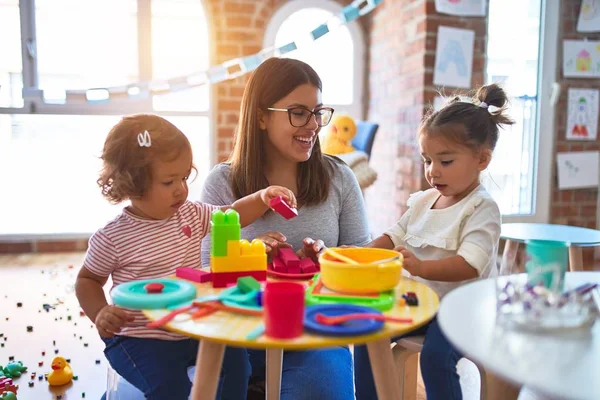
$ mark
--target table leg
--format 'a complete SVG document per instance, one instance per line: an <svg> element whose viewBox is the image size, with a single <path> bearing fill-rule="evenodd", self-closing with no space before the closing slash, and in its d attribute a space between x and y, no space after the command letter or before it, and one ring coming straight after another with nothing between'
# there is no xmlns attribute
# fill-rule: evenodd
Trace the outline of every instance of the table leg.
<svg viewBox="0 0 600 400"><path fill-rule="evenodd" d="M487 387L487 400L517 400L519 396L520 387L514 385L508 382L494 374L489 371L486 371L486 381L485 383Z"/></svg>
<svg viewBox="0 0 600 400"><path fill-rule="evenodd" d="M583 251L581 247L571 246L569 248L569 267L570 271L583 271Z"/></svg>
<svg viewBox="0 0 600 400"><path fill-rule="evenodd" d="M376 341L367 343L367 347L373 375L379 400L394 400L401 399L400 380L401 378L398 374L394 363L391 346L389 338L385 338Z"/></svg>
<svg viewBox="0 0 600 400"><path fill-rule="evenodd" d="M283 349L271 348L273 349L266 349L266 400L279 400L281 389L281 376L283 356Z"/></svg>
<svg viewBox="0 0 600 400"><path fill-rule="evenodd" d="M192 400L215 400L220 374L225 349L225 345L205 340L201 340L199 346L196 364L196 368L192 388Z"/></svg>
<svg viewBox="0 0 600 400"><path fill-rule="evenodd" d="M520 267L517 263L517 258L519 246L519 242L508 240L506 240L505 243L500 270L500 275L508 275L525 271L520 271Z"/></svg>

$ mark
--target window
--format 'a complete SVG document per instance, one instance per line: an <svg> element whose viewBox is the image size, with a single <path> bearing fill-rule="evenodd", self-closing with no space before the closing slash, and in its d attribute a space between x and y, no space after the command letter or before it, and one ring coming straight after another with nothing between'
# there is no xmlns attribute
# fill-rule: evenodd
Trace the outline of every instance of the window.
<svg viewBox="0 0 600 400"><path fill-rule="evenodd" d="M544 115L544 121L553 119L551 107L540 99L551 90L546 77L554 77L555 62L540 59L541 55L546 53L557 31L556 6L543 0L526 0L526 4L520 0L490 0L489 9L486 83L500 83L508 93L511 103L510 113L516 124L500 131L500 136L488 174L483 173L483 183L499 205L505 221L515 220L544 222L548 220L549 172L548 161L551 157L548 144L551 138L540 136L539 132L553 131L544 128L540 115ZM511 21L511 29L506 29L507 20ZM555 48L548 52L555 56ZM521 44L515 47L516 41Z"/></svg>
<svg viewBox="0 0 600 400"><path fill-rule="evenodd" d="M101 164L99 159L106 134L122 115L140 112L158 113L178 126L190 139L198 174L190 186L190 198L199 198L202 184L209 171L209 94L206 86L186 91L154 96L148 99L90 104L65 102L65 89L83 89L124 85L147 79L168 79L205 69L209 66L207 25L201 2L196 0L111 0L80 3L76 0L35 0L35 10L25 10L35 22L37 49L37 69L27 57L22 61L20 23L18 0L0 0L0 51L10 56L0 58L0 177L4 183L0 202L0 237L34 237L42 235L85 237L116 216L123 205L111 206L101 195L96 183ZM35 107L24 107L21 92L22 80L28 88L38 81L47 101L30 100ZM185 40L186 46L172 46L178 40ZM35 71L35 79L28 78L27 69ZM8 76L12 76L11 85L5 86ZM195 52L186 51L191 45Z"/></svg>
<svg viewBox="0 0 600 400"><path fill-rule="evenodd" d="M362 119L362 100L364 61L364 40L361 31L356 22L352 22L328 33L313 42L298 44L298 49L281 55L301 60L311 65L321 77L323 84L323 101L326 105L334 107L337 113L347 113L356 119ZM280 8L268 25L265 37L265 47L275 46L279 47L308 35L311 30L326 22L343 9L336 1L318 1L289 2Z"/></svg>
<svg viewBox="0 0 600 400"><path fill-rule="evenodd" d="M19 0L0 0L0 37L3 37L0 41L0 107L22 107L23 105L21 92L22 88L22 68L21 53ZM6 38L15 38L15 40L6 40Z"/></svg>

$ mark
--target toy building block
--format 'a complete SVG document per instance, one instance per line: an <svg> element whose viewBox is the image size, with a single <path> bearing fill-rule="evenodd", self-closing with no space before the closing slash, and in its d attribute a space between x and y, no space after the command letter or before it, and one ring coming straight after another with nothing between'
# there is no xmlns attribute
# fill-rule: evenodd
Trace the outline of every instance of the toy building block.
<svg viewBox="0 0 600 400"><path fill-rule="evenodd" d="M211 220L211 256L227 256L227 243L230 241L239 241L241 236L241 230L239 214L234 209L230 209L225 212L218 210L212 211Z"/></svg>
<svg viewBox="0 0 600 400"><path fill-rule="evenodd" d="M211 281L211 273L203 270L186 267L176 268L176 276L180 278L189 280L195 282L202 283Z"/></svg>
<svg viewBox="0 0 600 400"><path fill-rule="evenodd" d="M258 239L254 239L250 244L247 240L231 241L227 242L227 256L211 256L211 272L233 272L256 271L266 271L267 265L267 260L266 249L264 243Z"/></svg>
<svg viewBox="0 0 600 400"><path fill-rule="evenodd" d="M273 259L272 263L273 269L275 272L282 273L287 273L287 268L286 266L280 258L275 256Z"/></svg>
<svg viewBox="0 0 600 400"><path fill-rule="evenodd" d="M300 266L299 264L302 273L315 273L319 272L314 262L309 258L305 258L301 260L300 261Z"/></svg>
<svg viewBox="0 0 600 400"><path fill-rule="evenodd" d="M212 282L214 288L221 288L225 287L230 284L236 284L238 279L239 278L247 276L250 276L254 278L258 281L265 281L267 275L266 270L262 271L254 271L232 272L212 272Z"/></svg>
<svg viewBox="0 0 600 400"><path fill-rule="evenodd" d="M253 277L251 276L244 276L246 277L238 278L237 282L237 286L242 293L248 293L254 291L260 291L261 287L260 283Z"/></svg>
<svg viewBox="0 0 600 400"><path fill-rule="evenodd" d="M288 273L290 268L300 268L300 261L298 257L295 253L292 248L283 248L278 250L278 255L279 259L283 262L288 269Z"/></svg>
<svg viewBox="0 0 600 400"><path fill-rule="evenodd" d="M408 292L407 294L403 294L402 297L406 300L406 304L409 306L418 306L419 304L418 298L414 292Z"/></svg>
<svg viewBox="0 0 600 400"><path fill-rule="evenodd" d="M269 205L274 211L281 215L288 220L297 216L298 214L297 209L290 207L283 199L281 195L277 197L270 200Z"/></svg>

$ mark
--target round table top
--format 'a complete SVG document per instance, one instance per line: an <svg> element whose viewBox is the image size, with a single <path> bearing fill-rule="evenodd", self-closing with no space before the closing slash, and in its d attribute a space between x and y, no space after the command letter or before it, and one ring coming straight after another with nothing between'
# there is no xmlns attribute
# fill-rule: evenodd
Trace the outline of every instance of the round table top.
<svg viewBox="0 0 600 400"><path fill-rule="evenodd" d="M550 240L567 242L571 245L580 247L600 245L600 231L598 230L580 227L562 225L533 223L509 223L501 225L501 238L523 243L527 240Z"/></svg>
<svg viewBox="0 0 600 400"><path fill-rule="evenodd" d="M469 358L505 379L530 388L540 393L566 399L597 399L600 392L600 322L596 321L592 327L579 329L539 333L535 333L509 329L496 324L496 291L494 279L487 279L465 285L451 292L443 298L437 318L443 331L453 345ZM587 282L600 282L600 272L567 272L565 288L573 288Z"/></svg>
<svg viewBox="0 0 600 400"><path fill-rule="evenodd" d="M427 323L435 316L439 305L438 295L426 285L403 277L395 289L397 300L403 294L410 291L415 293L419 300L419 306L400 306L397 301L393 308L383 314L396 317L412 317L413 324L385 323L384 328L377 332L369 335L336 337L320 335L306 332L298 338L286 340L273 339L263 335L254 340L247 340L247 335L261 325L264 321L262 317L248 316L219 311L213 314L193 321L184 314L180 315L173 321L165 326L166 329L197 339L204 339L223 344L256 349L277 348L292 350L321 348L341 345L366 343L384 338L390 338L403 334ZM198 292L196 296L201 297L219 293L222 289L214 289L210 283L196 284ZM145 310L144 314L151 320L156 320L169 313L169 310ZM306 284L308 282L294 281Z"/></svg>

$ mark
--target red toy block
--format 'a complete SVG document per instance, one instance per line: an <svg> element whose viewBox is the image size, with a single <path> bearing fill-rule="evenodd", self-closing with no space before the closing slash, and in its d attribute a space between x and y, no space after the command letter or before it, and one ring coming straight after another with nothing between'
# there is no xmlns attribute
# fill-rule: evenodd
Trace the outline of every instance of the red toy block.
<svg viewBox="0 0 600 400"><path fill-rule="evenodd" d="M180 278L200 283L203 283L211 281L211 273L206 271L201 270L188 267L176 268L176 276Z"/></svg>
<svg viewBox="0 0 600 400"><path fill-rule="evenodd" d="M309 258L305 258L301 260L300 261L300 265L299 265L302 272L303 273L314 273L318 272L318 270L314 262Z"/></svg>
<svg viewBox="0 0 600 400"><path fill-rule="evenodd" d="M287 267L279 257L273 257L272 265L275 272L282 273L286 273L287 271Z"/></svg>
<svg viewBox="0 0 600 400"><path fill-rule="evenodd" d="M285 202L281 196L276 197L270 200L269 205L274 211L281 215L288 220L297 216L298 214L297 210L291 207Z"/></svg>
<svg viewBox="0 0 600 400"><path fill-rule="evenodd" d="M289 269L292 268L300 268L300 261L298 257L295 253L293 249L289 248L282 248L278 250L278 256L280 260L284 263L288 270L288 272L293 273Z"/></svg>
<svg viewBox="0 0 600 400"><path fill-rule="evenodd" d="M288 267L287 269L287 273L290 274L300 274L301 272L301 268L299 266L295 266L293 267Z"/></svg>
<svg viewBox="0 0 600 400"><path fill-rule="evenodd" d="M250 276L254 277L257 281L266 281L267 274L265 269L264 271L253 271L231 272L212 272L212 283L214 288L221 288L226 287L230 284L237 284L237 279L241 277Z"/></svg>

